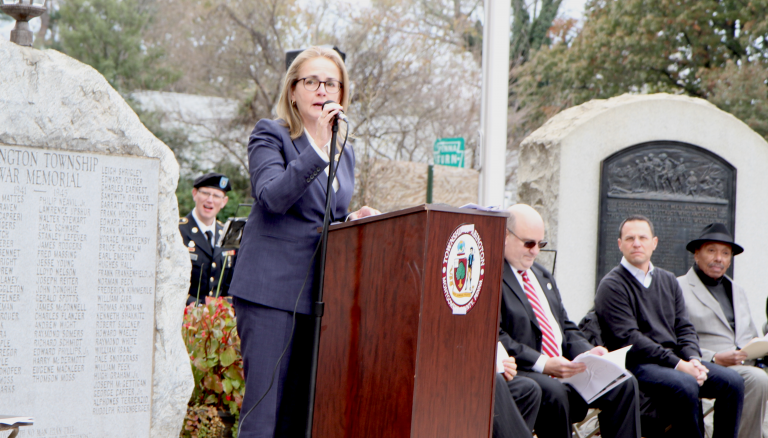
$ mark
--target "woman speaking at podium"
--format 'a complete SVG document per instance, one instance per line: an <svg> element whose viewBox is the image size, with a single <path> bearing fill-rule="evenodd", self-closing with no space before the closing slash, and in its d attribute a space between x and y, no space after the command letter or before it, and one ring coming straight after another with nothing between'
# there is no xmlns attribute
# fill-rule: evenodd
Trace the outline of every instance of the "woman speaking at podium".
<svg viewBox="0 0 768 438"><path fill-rule="evenodd" d="M316 284L318 266L316 253L325 210L329 158L328 154L334 120L349 102L347 69L337 51L313 46L299 54L286 72L277 108L278 120L261 119L251 133L248 146L249 168L254 203L246 225L230 290L235 308L244 364L246 387L241 413L241 438L301 437L305 434L309 387L309 379L313 332L310 304ZM360 218L379 212L367 207L348 215L347 209L353 193L355 156L348 144L340 156L331 194L331 221ZM347 126L341 123L339 139L344 139ZM340 143L334 153L341 151Z"/></svg>

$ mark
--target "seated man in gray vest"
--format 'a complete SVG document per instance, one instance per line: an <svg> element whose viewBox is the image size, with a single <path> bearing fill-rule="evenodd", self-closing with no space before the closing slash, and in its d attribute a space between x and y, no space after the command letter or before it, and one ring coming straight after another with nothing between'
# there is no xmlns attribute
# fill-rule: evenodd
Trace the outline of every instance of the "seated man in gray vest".
<svg viewBox="0 0 768 438"><path fill-rule="evenodd" d="M743 252L743 248L736 243L723 223L715 223L705 226L700 237L688 243L686 249L694 254L695 264L685 275L677 278L683 293L689 317L698 334L702 360L711 362L734 370L743 378L745 388L743 409L738 434L740 438L762 438L761 427L764 419L768 397L768 377L763 370L754 366L755 360L746 361L747 355L739 350L755 337L759 336L750 314L749 304L744 290L725 274L731 263L732 257Z"/></svg>

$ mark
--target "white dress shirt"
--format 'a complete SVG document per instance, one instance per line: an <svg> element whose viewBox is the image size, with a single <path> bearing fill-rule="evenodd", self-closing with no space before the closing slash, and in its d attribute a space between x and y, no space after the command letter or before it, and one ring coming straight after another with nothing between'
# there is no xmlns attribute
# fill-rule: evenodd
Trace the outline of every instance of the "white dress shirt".
<svg viewBox="0 0 768 438"><path fill-rule="evenodd" d="M329 156L327 152L330 147L330 140L323 148L319 148L314 141L312 137L304 127L305 133L309 142L312 147L316 152L326 163L330 162ZM334 192L337 192L339 187L338 179L339 178L335 177L332 185ZM329 174L329 166L326 166L324 170L327 177ZM335 162L338 164L338 161Z"/></svg>
<svg viewBox="0 0 768 438"><path fill-rule="evenodd" d="M210 226L205 225L196 213L196 209L193 209L192 212L193 217L195 220L201 233L205 236L205 232L211 231L212 235L212 239L210 242L212 249L215 245L216 233L216 220L214 219Z"/></svg>
<svg viewBox="0 0 768 438"><path fill-rule="evenodd" d="M625 267L646 289L650 287L652 280L652 275L655 268L649 260L649 268L647 273L636 267L627 261L625 257L622 257L620 264Z"/></svg>
<svg viewBox="0 0 768 438"><path fill-rule="evenodd" d="M558 349L562 351L563 334L561 328L553 314L547 298L540 285L536 276L531 269L525 271L531 284L532 284L549 324L552 329ZM532 367L533 371L541 373L544 369L544 365L549 358L546 354L542 354ZM517 273L519 271L510 265L511 268L524 292L524 282L521 274Z"/></svg>

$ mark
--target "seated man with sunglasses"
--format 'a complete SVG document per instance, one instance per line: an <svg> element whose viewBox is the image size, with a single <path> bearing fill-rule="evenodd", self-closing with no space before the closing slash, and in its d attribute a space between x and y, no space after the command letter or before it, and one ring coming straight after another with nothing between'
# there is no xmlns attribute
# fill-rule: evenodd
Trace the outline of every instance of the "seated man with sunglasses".
<svg viewBox="0 0 768 438"><path fill-rule="evenodd" d="M516 360L518 375L532 379L542 388L542 399L535 426L536 435L541 438L571 438L571 423L581 421L591 406L601 409L599 419L602 437L640 438L640 419L637 382L633 377L629 379L589 405L571 386L551 377L566 378L585 371L584 364L571 362L578 354L588 351L601 356L607 352L605 348L592 346L574 323L569 320L552 274L535 262L540 249L546 245L544 225L541 217L530 205L518 204L509 208L506 238L499 341Z"/></svg>

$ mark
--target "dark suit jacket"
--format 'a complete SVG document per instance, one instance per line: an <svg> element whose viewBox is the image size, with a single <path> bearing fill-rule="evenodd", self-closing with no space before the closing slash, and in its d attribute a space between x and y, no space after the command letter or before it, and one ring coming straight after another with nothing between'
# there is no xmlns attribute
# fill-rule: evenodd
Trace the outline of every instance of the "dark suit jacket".
<svg viewBox="0 0 768 438"><path fill-rule="evenodd" d="M243 233L238 259L229 293L244 300L287 311L293 311L298 296L304 285L298 307L298 313L309 314L312 291L315 287L315 259L313 255L320 236L317 230L323 223L328 178L324 171L327 165L311 146L305 134L294 140L290 138L288 129L279 121L263 119L257 123L251 135L248 148L250 176L254 203ZM348 144L339 162L337 177L339 184L338 192L331 191L331 205L333 218L344 221L354 188L354 152Z"/></svg>
<svg viewBox="0 0 768 438"><path fill-rule="evenodd" d="M502 296L499 341L503 344L510 356L514 356L519 369L529 371L541 355L542 334L537 319L521 285L509 265L505 260L502 288ZM571 360L580 354L593 348L575 324L569 320L563 305L559 291L552 275L538 263L534 263L532 269L547 298L554 317L557 321L563 336L561 348L563 357Z"/></svg>
<svg viewBox="0 0 768 438"><path fill-rule="evenodd" d="M234 251L222 251L221 247L212 248L206 236L199 230L198 226L191 212L185 217L180 219L179 228L184 244L188 249L192 263L191 280L189 295L197 299L198 289L200 301L204 302L206 296L215 296L218 290L220 296L226 296L232 276L232 268L234 264ZM223 225L217 221L215 226L216 232L213 240L218 241ZM230 257L224 257L231 252ZM221 280L221 287L218 286Z"/></svg>

